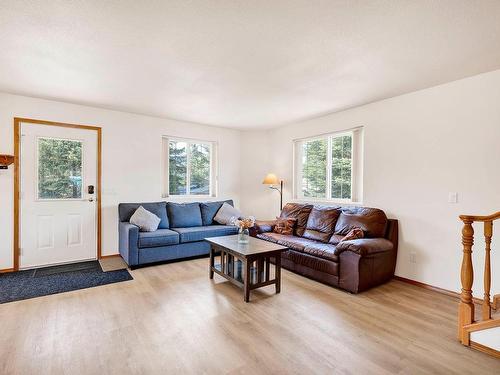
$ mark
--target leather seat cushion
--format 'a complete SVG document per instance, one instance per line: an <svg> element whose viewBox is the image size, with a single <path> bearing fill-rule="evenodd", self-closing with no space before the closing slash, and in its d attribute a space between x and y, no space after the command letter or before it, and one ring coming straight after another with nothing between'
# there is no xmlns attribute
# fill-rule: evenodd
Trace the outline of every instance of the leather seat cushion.
<svg viewBox="0 0 500 375"><path fill-rule="evenodd" d="M342 235L333 234L330 239L329 242L331 244L336 245L345 237Z"/></svg>
<svg viewBox="0 0 500 375"><path fill-rule="evenodd" d="M301 204L297 203L287 203L283 208L280 215L281 218L297 218L297 223L295 229L295 234L298 236L302 236L305 230L307 223L308 218L311 211L314 205Z"/></svg>
<svg viewBox="0 0 500 375"><path fill-rule="evenodd" d="M341 212L337 207L314 206L309 215L303 237L314 240L324 242L328 242L334 231L337 220Z"/></svg>
<svg viewBox="0 0 500 375"><path fill-rule="evenodd" d="M172 228L172 230L178 232L180 239L180 243L186 243L200 241L204 240L205 238L229 235L233 235L238 233L238 228L234 226L220 225L210 225L206 226L193 227L181 228Z"/></svg>
<svg viewBox="0 0 500 375"><path fill-rule="evenodd" d="M159 229L153 232L139 232L138 245L139 248L145 248L158 247L179 244L179 234L173 230L167 229Z"/></svg>
<svg viewBox="0 0 500 375"><path fill-rule="evenodd" d="M317 257L336 262L340 261L339 260L337 255L335 255L336 245L321 243L317 243L308 245L303 249L303 252Z"/></svg>
<svg viewBox="0 0 500 375"><path fill-rule="evenodd" d="M339 217L336 224L334 233L337 235L347 235L351 229L356 228L356 227L362 229L366 238L380 238L385 237L387 222L387 217L384 211L375 208L361 207L350 207L342 210L342 212Z"/></svg>
<svg viewBox="0 0 500 375"><path fill-rule="evenodd" d="M303 251L306 246L311 245L317 244L318 242L304 238L290 235L284 235L272 232L268 233L262 233L257 235L258 238L262 239L279 244L298 251Z"/></svg>

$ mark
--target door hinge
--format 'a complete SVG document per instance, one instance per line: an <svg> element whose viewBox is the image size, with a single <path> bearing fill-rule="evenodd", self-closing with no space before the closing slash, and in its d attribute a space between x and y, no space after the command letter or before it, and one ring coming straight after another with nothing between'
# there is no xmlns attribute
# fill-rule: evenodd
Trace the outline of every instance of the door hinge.
<svg viewBox="0 0 500 375"><path fill-rule="evenodd" d="M23 254L23 250L20 246L19 248L19 256L22 256Z"/></svg>

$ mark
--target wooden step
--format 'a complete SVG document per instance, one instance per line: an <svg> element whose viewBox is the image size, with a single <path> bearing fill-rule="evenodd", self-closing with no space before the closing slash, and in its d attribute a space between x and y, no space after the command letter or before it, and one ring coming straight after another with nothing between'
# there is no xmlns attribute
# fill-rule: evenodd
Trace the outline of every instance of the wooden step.
<svg viewBox="0 0 500 375"><path fill-rule="evenodd" d="M470 346L473 348L494 356L500 358L500 327L496 327L487 329L471 332L470 337Z"/></svg>

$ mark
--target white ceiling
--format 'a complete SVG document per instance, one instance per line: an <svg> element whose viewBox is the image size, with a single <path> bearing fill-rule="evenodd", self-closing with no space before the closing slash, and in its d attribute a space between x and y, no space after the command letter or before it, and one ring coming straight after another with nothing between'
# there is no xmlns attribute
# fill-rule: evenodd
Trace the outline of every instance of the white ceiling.
<svg viewBox="0 0 500 375"><path fill-rule="evenodd" d="M322 0L173 0L169 1L123 0L50 1L0 0L0 91L22 94L132 112L236 128L267 128L331 112L500 68L500 1L496 0Z"/></svg>

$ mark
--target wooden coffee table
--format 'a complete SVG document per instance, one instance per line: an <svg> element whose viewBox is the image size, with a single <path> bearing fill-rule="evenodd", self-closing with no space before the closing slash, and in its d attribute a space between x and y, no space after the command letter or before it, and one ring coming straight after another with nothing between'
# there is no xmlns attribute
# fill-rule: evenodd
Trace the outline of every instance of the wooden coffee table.
<svg viewBox="0 0 500 375"><path fill-rule="evenodd" d="M212 280L215 272L232 283L243 288L245 302L249 302L251 290L274 284L276 293L280 293L281 279L281 252L287 250L287 247L276 244L256 238L250 236L248 244L242 244L238 243L238 235L226 236L206 238L205 240L211 244L210 257L209 276ZM274 267L270 266L273 259ZM220 261L216 264L216 258Z"/></svg>

